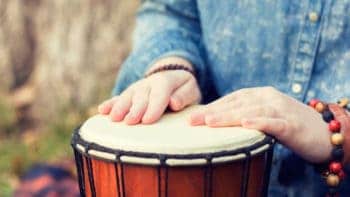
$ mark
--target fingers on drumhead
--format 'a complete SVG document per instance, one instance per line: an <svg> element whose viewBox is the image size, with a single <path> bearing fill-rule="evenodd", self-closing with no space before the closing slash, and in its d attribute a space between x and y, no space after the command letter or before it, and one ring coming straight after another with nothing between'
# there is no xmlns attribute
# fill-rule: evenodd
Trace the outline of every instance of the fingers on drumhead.
<svg viewBox="0 0 350 197"><path fill-rule="evenodd" d="M206 124L206 119L207 116L211 116L214 114L218 114L222 109L220 108L226 109L229 107L219 104L219 105L212 103L211 103L203 106L202 106L191 114L190 117L190 124L194 126L198 125L202 125ZM211 119L209 118L207 118L207 119Z"/></svg>
<svg viewBox="0 0 350 197"><path fill-rule="evenodd" d="M105 115L109 114L114 104L118 97L116 96L103 102L98 106L98 111L100 114L104 114Z"/></svg>
<svg viewBox="0 0 350 197"><path fill-rule="evenodd" d="M126 115L125 120L126 123L131 125L140 123L147 109L148 104L149 100L149 95L150 91L148 88L137 92L133 95L132 101L132 105L130 109L128 114Z"/></svg>
<svg viewBox="0 0 350 197"><path fill-rule="evenodd" d="M147 109L142 119L142 123L146 124L150 124L153 123L159 119L164 112L166 108L168 105L171 91L169 89L159 88L155 88L155 87L150 90L149 97L149 99Z"/></svg>
<svg viewBox="0 0 350 197"><path fill-rule="evenodd" d="M115 102L111 110L110 115L112 121L122 121L127 113L128 113L131 106L131 95L129 94L122 94Z"/></svg>
<svg viewBox="0 0 350 197"><path fill-rule="evenodd" d="M226 111L229 107L225 104L211 103L204 106L202 106L194 112L191 114L190 119L191 125L201 125L206 124L205 120L206 116L210 116L214 114L218 114L219 112Z"/></svg>
<svg viewBox="0 0 350 197"><path fill-rule="evenodd" d="M228 110L224 112L211 115L209 115L205 116L205 124L211 127L218 127L231 126L235 126L239 125L239 122L237 122L237 118L234 117L232 112Z"/></svg>

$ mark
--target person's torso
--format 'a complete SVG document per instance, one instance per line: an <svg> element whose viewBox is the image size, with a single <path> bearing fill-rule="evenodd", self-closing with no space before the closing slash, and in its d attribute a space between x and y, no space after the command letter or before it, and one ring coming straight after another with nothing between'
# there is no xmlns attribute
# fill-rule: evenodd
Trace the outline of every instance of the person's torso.
<svg viewBox="0 0 350 197"><path fill-rule="evenodd" d="M247 0L227 1L197 0L197 4L201 22L203 44L206 50L206 59L214 85L220 97L240 88L263 86L273 86L285 93L304 102L314 97L327 101L333 102L342 97L350 97L350 0L319 1L315 0L304 1L264 0ZM281 145L277 145L273 164L270 189L270 196L322 196L327 189L318 174L313 171L313 167L307 164ZM350 196L349 178L342 191L342 196Z"/></svg>
<svg viewBox="0 0 350 197"><path fill-rule="evenodd" d="M204 45L206 49L207 59L214 82L220 96L240 88L259 86L273 86L286 93L300 100L307 100L314 97L329 101L333 101L343 96L350 96L350 0L324 1L287 1L257 0L217 1L206 0L197 1L201 24Z"/></svg>

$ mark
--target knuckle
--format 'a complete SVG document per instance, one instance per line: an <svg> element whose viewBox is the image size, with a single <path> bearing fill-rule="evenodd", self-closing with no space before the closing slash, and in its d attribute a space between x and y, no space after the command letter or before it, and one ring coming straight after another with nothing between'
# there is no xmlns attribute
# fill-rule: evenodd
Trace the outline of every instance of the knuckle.
<svg viewBox="0 0 350 197"><path fill-rule="evenodd" d="M140 98L134 96L132 103L132 107L130 107L134 109L138 109L142 108L147 105L148 100L144 99L140 99Z"/></svg>
<svg viewBox="0 0 350 197"><path fill-rule="evenodd" d="M259 106L254 110L256 111L256 115L259 116L267 116L268 111L269 109L264 106Z"/></svg>
<svg viewBox="0 0 350 197"><path fill-rule="evenodd" d="M275 117L277 112L275 108L273 106L267 105L268 106L263 106L257 107L256 112L256 113L258 116L271 117Z"/></svg>

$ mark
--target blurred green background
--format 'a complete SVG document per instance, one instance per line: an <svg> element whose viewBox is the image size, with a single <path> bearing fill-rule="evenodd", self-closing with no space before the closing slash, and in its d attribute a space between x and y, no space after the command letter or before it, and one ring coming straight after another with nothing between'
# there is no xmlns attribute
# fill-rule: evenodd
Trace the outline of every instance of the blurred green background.
<svg viewBox="0 0 350 197"><path fill-rule="evenodd" d="M101 1L91 0L82 1L74 0L1 0L0 5L0 197L10 196L19 183L19 178L35 163L43 162L58 165L67 166L74 172L70 139L73 128L77 126L89 116L95 113L97 104L108 97L113 86L114 79L120 65L130 50L130 37L134 24L134 16L139 2L135 0L105 0Z"/></svg>

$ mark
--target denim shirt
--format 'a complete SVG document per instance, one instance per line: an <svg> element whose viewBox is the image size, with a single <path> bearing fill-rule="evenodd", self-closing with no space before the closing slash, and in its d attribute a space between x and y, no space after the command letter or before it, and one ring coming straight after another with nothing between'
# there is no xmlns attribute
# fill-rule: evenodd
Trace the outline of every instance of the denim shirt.
<svg viewBox="0 0 350 197"><path fill-rule="evenodd" d="M143 77L145 71L158 59L169 56L180 56L190 61L194 66L205 103L236 90L243 88L261 86L272 86L294 98L304 102L314 97L327 101L333 102L342 97L350 97L350 0L313 0L295 1L273 0L215 0L154 0L152 1L143 1L138 13L136 27L133 37L133 50L123 65L118 75L113 94L118 94L130 84ZM325 196L326 186L320 176L314 169L312 165L304 161L284 146L279 144L275 146L269 191L269 196ZM350 182L348 177L341 186L341 196L350 196Z"/></svg>

